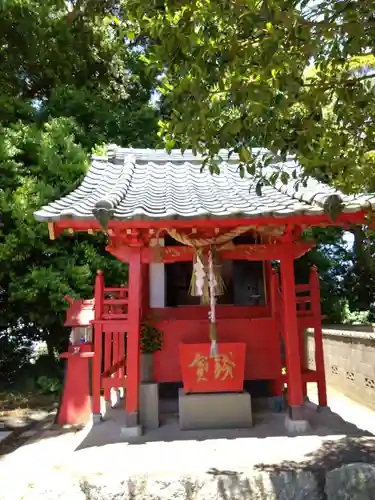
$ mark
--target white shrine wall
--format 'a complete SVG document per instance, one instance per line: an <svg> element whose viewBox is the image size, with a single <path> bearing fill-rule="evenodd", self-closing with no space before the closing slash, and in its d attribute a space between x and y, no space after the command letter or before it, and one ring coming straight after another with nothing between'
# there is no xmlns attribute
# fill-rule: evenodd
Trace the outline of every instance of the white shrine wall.
<svg viewBox="0 0 375 500"><path fill-rule="evenodd" d="M165 267L164 263L151 263L149 266L149 286L150 308L165 308ZM157 240L153 239L150 243L150 247L155 246ZM164 246L164 239L160 237L159 242L160 246Z"/></svg>

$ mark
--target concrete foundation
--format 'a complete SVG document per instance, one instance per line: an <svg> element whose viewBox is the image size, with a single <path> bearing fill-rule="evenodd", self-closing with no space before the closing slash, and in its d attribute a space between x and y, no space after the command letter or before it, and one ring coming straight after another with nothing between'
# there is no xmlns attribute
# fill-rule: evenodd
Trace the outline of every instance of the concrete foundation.
<svg viewBox="0 0 375 500"><path fill-rule="evenodd" d="M146 429L155 429L159 427L159 401L158 384L153 382L151 383L141 383L140 388L140 422L142 426Z"/></svg>
<svg viewBox="0 0 375 500"><path fill-rule="evenodd" d="M231 429L248 428L252 427L252 420L251 397L248 392L236 393L216 393L194 394L186 394L181 388L179 391L179 418L180 428L184 430L193 429Z"/></svg>
<svg viewBox="0 0 375 500"><path fill-rule="evenodd" d="M302 434L307 432L311 429L310 424L307 420L292 420L288 413L285 417L285 427L288 433L297 434Z"/></svg>
<svg viewBox="0 0 375 500"><path fill-rule="evenodd" d="M92 414L92 421L94 425L97 424L98 424L103 421L102 416L100 413L96 413L98 414Z"/></svg>
<svg viewBox="0 0 375 500"><path fill-rule="evenodd" d="M136 438L142 436L142 426L138 425L139 426L134 426L130 427L124 426L121 427L120 434L122 439L129 439Z"/></svg>

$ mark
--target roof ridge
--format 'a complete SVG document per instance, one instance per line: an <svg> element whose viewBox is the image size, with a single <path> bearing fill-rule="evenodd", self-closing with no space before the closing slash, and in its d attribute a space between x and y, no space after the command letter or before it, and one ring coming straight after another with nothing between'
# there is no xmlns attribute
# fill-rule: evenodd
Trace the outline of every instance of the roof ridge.
<svg viewBox="0 0 375 500"><path fill-rule="evenodd" d="M94 210L104 210L109 211L114 210L117 205L124 199L131 183L136 164L136 159L135 155L128 154L124 159L121 169L117 168L112 169L117 173L117 180L114 181L110 190L101 198L95 203ZM120 168L120 165L116 166Z"/></svg>

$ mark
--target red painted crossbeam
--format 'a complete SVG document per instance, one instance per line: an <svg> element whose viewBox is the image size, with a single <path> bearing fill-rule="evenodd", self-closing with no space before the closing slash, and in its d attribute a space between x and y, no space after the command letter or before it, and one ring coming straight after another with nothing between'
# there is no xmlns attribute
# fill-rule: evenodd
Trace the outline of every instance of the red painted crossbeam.
<svg viewBox="0 0 375 500"><path fill-rule="evenodd" d="M305 227L321 225L337 225L344 226L355 223L364 223L366 215L366 210L355 213L342 213L336 221L332 221L328 214L310 215L302 214L298 214L291 216L269 216L249 218L212 218L208 219L204 218L192 219L149 220L145 219L141 220L136 219L123 221L111 220L108 225L108 230L116 231L126 229L143 229L184 228L188 229L193 228L219 228L223 227L227 228L241 226L253 226L260 227L269 225L280 226L287 224L292 225L302 225ZM102 231L100 224L95 218L89 220L63 219L55 222L51 222L53 235L56 239L64 230L83 231Z"/></svg>
<svg viewBox="0 0 375 500"><path fill-rule="evenodd" d="M126 387L126 381L127 381L126 377L102 377L101 385L104 390L108 390L112 388L117 388Z"/></svg>
<svg viewBox="0 0 375 500"><path fill-rule="evenodd" d="M314 246L312 243L300 242L288 244L279 243L275 244L237 245L235 249L219 251L219 255L224 260L250 260L254 261L271 260L278 260L287 253L292 254L295 259L305 254ZM166 263L189 261L193 259L194 249L188 246L169 246L160 249L162 261ZM109 245L106 250L123 262L129 262L132 252L130 247L121 244L115 246ZM155 256L152 248L144 246L141 250L141 263L150 263L155 262Z"/></svg>
<svg viewBox="0 0 375 500"><path fill-rule="evenodd" d="M119 368L124 367L125 367L126 360L124 359L120 361L111 366L109 369L102 373L102 377L108 377L115 373Z"/></svg>

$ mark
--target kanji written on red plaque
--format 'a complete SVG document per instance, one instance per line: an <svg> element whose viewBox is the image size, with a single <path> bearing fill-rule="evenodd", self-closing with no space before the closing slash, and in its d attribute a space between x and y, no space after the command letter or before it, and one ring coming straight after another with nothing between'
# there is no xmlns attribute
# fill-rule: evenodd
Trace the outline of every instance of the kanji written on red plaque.
<svg viewBox="0 0 375 500"><path fill-rule="evenodd" d="M180 344L180 356L181 370L184 392L189 393L234 392L241 392L243 389L246 346L244 343L226 342L228 343L218 343L218 354L215 356L210 356L210 350L211 346L209 343L195 344Z"/></svg>
<svg viewBox="0 0 375 500"><path fill-rule="evenodd" d="M219 379L223 381L228 378L233 379L233 369L236 367L236 363L233 361L231 352L225 354L220 354L214 357L214 375L215 379ZM200 353L196 353L195 357L189 365L189 368L192 368L196 370L196 378L197 382L208 382L209 368L210 370L209 356Z"/></svg>

